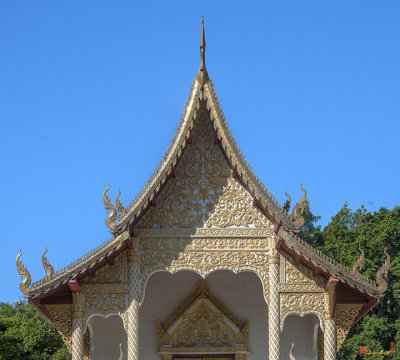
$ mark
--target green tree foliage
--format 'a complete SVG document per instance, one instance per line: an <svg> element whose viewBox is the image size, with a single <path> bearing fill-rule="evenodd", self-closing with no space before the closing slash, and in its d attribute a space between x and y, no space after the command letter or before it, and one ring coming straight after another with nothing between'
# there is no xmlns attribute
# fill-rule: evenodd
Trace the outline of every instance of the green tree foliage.
<svg viewBox="0 0 400 360"><path fill-rule="evenodd" d="M316 225L320 217L312 215L309 205L304 211L305 223L299 236L304 240L346 266L351 267L360 256L359 245L365 252L365 263L360 273L374 280L375 275L385 258L383 251L385 247L391 257L391 267L388 281L389 287L384 297L380 299L380 303L357 324L351 330L338 355L338 359L343 360L376 359L388 359L388 356L359 355L359 346L367 346L369 350L376 352L389 349L389 343L394 340L397 346L395 352L390 355L390 359L400 359L400 238L400 206L395 207L392 211L382 207L378 212L371 213L363 206L353 212L346 203L341 210L332 218L330 223L322 230L320 226Z"/></svg>
<svg viewBox="0 0 400 360"><path fill-rule="evenodd" d="M29 304L23 302L12 305L4 303L0 303L0 360L65 360L72 359L56 329L46 320Z"/></svg>

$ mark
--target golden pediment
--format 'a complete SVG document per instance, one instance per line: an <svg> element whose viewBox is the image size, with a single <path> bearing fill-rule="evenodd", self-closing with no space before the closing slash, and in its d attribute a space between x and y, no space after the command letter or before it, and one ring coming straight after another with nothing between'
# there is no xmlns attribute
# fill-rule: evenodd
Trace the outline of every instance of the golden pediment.
<svg viewBox="0 0 400 360"><path fill-rule="evenodd" d="M194 293L183 303L178 308L162 326L160 322L157 322L157 335L160 348L159 349L160 356L185 353L232 353L248 354L248 344L249 329L248 322L241 324L231 313L210 291L205 280L201 280Z"/></svg>

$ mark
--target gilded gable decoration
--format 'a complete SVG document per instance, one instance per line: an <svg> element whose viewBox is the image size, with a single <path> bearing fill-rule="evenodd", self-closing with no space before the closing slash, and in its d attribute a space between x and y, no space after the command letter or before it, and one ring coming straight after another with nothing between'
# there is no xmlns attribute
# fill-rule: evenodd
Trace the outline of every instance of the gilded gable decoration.
<svg viewBox="0 0 400 360"><path fill-rule="evenodd" d="M159 353L161 359L170 359L173 354L206 354L211 352L214 354L240 354L242 359L246 359L249 352L248 346L249 328L248 322L241 324L230 312L210 291L205 280L201 280L198 285L194 293L181 305L178 308L163 325L157 322L157 336L159 344Z"/></svg>

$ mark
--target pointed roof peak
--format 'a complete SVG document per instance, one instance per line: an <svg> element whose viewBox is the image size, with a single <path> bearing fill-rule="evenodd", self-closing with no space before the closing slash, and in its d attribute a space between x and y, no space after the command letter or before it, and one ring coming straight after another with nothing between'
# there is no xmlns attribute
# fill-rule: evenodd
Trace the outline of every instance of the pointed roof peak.
<svg viewBox="0 0 400 360"><path fill-rule="evenodd" d="M205 63L205 48L206 44L205 40L204 21L204 16L202 16L201 38L200 45L200 64L196 79L202 85L204 85L209 79L209 78Z"/></svg>

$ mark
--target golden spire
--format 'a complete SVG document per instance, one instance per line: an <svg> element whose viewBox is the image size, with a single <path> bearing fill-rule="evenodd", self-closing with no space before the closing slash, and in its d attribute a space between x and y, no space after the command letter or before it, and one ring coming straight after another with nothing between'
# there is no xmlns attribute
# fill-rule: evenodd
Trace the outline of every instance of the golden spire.
<svg viewBox="0 0 400 360"><path fill-rule="evenodd" d="M209 78L206 67L205 62L205 47L206 45L205 41L204 20L204 16L202 16L202 28L201 33L200 52L200 56L201 54L200 61L200 66L196 77L198 82L202 85L203 85L207 82Z"/></svg>

